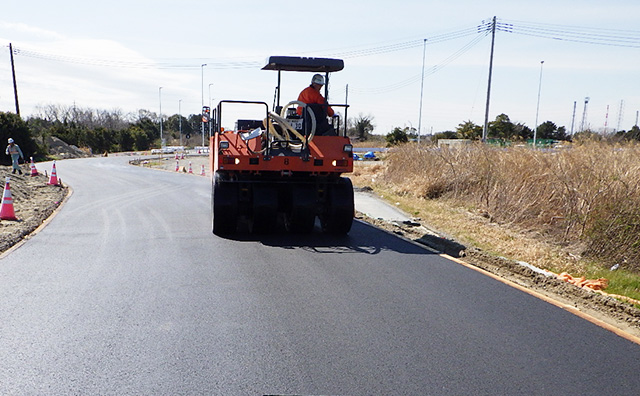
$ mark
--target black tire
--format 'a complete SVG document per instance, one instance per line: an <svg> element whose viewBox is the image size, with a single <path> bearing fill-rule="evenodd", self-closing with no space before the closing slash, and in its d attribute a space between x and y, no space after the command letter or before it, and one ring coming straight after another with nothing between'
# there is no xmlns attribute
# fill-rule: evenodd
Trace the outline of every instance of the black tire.
<svg viewBox="0 0 640 396"><path fill-rule="evenodd" d="M323 232L338 235L345 235L351 230L354 214L354 195L351 181L347 178L340 178L336 184L329 185L329 197L327 206L323 214L320 218Z"/></svg>
<svg viewBox="0 0 640 396"><path fill-rule="evenodd" d="M232 183L223 181L217 172L212 183L212 230L214 234L222 236L234 233L236 230L238 210L238 195L236 186Z"/></svg>
<svg viewBox="0 0 640 396"><path fill-rule="evenodd" d="M285 227L287 231L292 233L307 234L312 232L314 226L316 214L317 194L315 185L296 185L291 188L291 197L290 208L285 214Z"/></svg>
<svg viewBox="0 0 640 396"><path fill-rule="evenodd" d="M274 230L277 225L278 201L278 195L277 190L275 187L264 185L254 185L252 191L252 205L251 228L251 232L255 234L265 234Z"/></svg>

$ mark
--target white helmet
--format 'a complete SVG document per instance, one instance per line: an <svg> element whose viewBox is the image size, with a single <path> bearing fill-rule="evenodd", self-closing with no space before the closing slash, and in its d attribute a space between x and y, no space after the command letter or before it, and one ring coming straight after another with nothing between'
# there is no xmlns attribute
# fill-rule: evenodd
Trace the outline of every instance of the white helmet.
<svg viewBox="0 0 640 396"><path fill-rule="evenodd" d="M9 138L8 141L8 143L14 143L14 140L11 138Z"/></svg>
<svg viewBox="0 0 640 396"><path fill-rule="evenodd" d="M315 84L324 85L325 83L324 77L320 74L315 74L312 79L312 84Z"/></svg>

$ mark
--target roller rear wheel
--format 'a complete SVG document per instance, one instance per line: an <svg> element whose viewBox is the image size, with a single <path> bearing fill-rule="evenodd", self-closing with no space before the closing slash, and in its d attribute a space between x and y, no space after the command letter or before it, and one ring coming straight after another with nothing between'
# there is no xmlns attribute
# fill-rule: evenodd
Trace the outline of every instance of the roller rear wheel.
<svg viewBox="0 0 640 396"><path fill-rule="evenodd" d="M265 185L257 185L253 187L252 207L251 226L251 232L257 234L264 234L274 230L277 224L278 196L277 189L273 187Z"/></svg>
<svg viewBox="0 0 640 396"><path fill-rule="evenodd" d="M215 235L226 235L234 233L236 228L238 209L237 205L238 201L237 187L231 183L223 181L219 174L216 173L212 185L212 230Z"/></svg>
<svg viewBox="0 0 640 396"><path fill-rule="evenodd" d="M304 234L312 232L315 221L317 196L315 186L311 185L300 185L292 187L291 192L291 199L290 210L285 215L285 226L287 230L292 233L300 233Z"/></svg>
<svg viewBox="0 0 640 396"><path fill-rule="evenodd" d="M350 230L352 225L354 213L354 197L352 184L349 178L340 178L338 183L330 185L328 204L326 210L320 218L323 232L338 235L346 235Z"/></svg>

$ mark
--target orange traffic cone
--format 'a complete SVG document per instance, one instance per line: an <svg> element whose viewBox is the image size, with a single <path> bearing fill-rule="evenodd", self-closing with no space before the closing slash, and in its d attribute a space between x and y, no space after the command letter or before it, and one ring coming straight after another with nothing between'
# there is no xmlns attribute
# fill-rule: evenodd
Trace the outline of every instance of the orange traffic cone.
<svg viewBox="0 0 640 396"><path fill-rule="evenodd" d="M203 165L201 165L201 170L200 174L201 176L205 176L205 166Z"/></svg>
<svg viewBox="0 0 640 396"><path fill-rule="evenodd" d="M7 177L0 206L0 220L17 220L15 214L13 205L13 201L10 189L10 185L9 182L11 178Z"/></svg>
<svg viewBox="0 0 640 396"><path fill-rule="evenodd" d="M191 161L189 161L189 164L188 173L193 174L192 165Z"/></svg>
<svg viewBox="0 0 640 396"><path fill-rule="evenodd" d="M50 178L47 184L50 185L59 185L56 168L55 162L54 160Z"/></svg>
<svg viewBox="0 0 640 396"><path fill-rule="evenodd" d="M30 168L31 166L31 173L30 175L31 177L38 176L38 172L35 165L33 158L34 157L30 157L31 161Z"/></svg>

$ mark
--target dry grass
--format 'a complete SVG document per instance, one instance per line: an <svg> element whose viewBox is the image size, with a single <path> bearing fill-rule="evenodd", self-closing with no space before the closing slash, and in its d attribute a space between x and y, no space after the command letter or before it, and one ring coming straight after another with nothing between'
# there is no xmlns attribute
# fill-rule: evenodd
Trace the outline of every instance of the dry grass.
<svg viewBox="0 0 640 396"><path fill-rule="evenodd" d="M528 262L547 269L582 274L597 274L617 263L625 270L634 273L640 272L640 147L636 145L612 145L601 143L586 143L561 150L549 151L532 150L525 147L504 149L479 144L456 149L428 147L409 144L396 148L388 154L384 163L357 163L353 176L355 185L369 185L398 201L410 213L422 218L431 225L488 251Z"/></svg>

